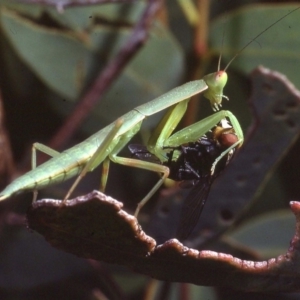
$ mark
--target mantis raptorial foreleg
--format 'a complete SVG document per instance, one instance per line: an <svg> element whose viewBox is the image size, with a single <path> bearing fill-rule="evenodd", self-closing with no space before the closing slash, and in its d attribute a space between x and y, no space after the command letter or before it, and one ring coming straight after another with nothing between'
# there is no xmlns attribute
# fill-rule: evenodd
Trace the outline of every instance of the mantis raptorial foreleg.
<svg viewBox="0 0 300 300"><path fill-rule="evenodd" d="M220 154L218 158L216 158L216 159L212 165L211 170L211 174L213 174L216 166L219 161L227 154L233 149L237 147L238 146L240 146L243 142L243 140L239 140L231 146Z"/></svg>
<svg viewBox="0 0 300 300"><path fill-rule="evenodd" d="M163 149L165 141L168 139L177 126L181 120L186 111L189 100L190 99L183 101L172 107L171 107L163 117L152 133L148 141L147 145L147 149L162 161L165 161L166 159L165 151Z"/></svg>
<svg viewBox="0 0 300 300"><path fill-rule="evenodd" d="M210 116L187 127L177 132L165 141L164 146L167 147L176 147L185 143L190 142L196 141L208 132L212 128L217 124L223 119L227 117L230 121L237 137L238 141L229 147L226 151L222 152L218 158L217 157L211 168L212 173L213 173L217 163L228 153L234 148L242 145L244 139L242 130L238 121L236 117L229 111L219 111Z"/></svg>
<svg viewBox="0 0 300 300"><path fill-rule="evenodd" d="M223 119L227 117L230 121L237 136L241 140L243 140L243 133L238 121L236 117L229 111L224 110L215 113L189 126L184 128L177 132L167 139L164 143L164 147L175 147L188 142L195 141L205 134L218 123Z"/></svg>
<svg viewBox="0 0 300 300"><path fill-rule="evenodd" d="M217 164L222 158L223 157L233 149L236 147L240 147L242 144L244 139L243 137L243 133L239 123L235 116L231 113L227 111L227 116L230 120L233 128L238 138L238 141L229 147L226 151L222 152L218 158L217 158L213 164L211 169L211 173L214 173L215 168Z"/></svg>

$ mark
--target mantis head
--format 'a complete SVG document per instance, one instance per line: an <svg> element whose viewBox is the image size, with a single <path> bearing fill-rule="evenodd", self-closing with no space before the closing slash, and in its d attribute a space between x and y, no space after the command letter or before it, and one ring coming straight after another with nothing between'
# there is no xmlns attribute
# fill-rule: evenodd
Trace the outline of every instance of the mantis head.
<svg viewBox="0 0 300 300"><path fill-rule="evenodd" d="M227 82L228 76L226 72L221 70L207 75L206 74L203 78L208 87L208 88L203 94L210 102L213 110L215 111L219 110L222 105L222 98L229 100L227 96L223 95L223 89Z"/></svg>

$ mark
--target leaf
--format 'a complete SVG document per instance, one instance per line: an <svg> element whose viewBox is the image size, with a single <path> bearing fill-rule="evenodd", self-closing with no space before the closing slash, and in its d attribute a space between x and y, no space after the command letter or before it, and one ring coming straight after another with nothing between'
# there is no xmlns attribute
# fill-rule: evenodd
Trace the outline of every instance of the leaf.
<svg viewBox="0 0 300 300"><path fill-rule="evenodd" d="M244 246L248 247L257 251L260 256L264 258L269 258L284 252L292 234L295 226L294 223L294 217L290 210L284 209L273 212L267 213L251 219L245 224L243 224L231 233L226 236L236 241Z"/></svg>
<svg viewBox="0 0 300 300"><path fill-rule="evenodd" d="M295 61L300 60L300 55L298 50L300 46L300 42L298 38L299 18L300 10L296 11L286 17L265 32L262 31L279 19L285 14L300 6L298 5L288 4L276 5L256 5L243 7L221 17L214 21L210 29L210 42L213 50L217 53L222 48L222 58L227 62L244 46L262 32L264 33L252 42L236 59L232 64L232 68L236 68L241 71L247 74L257 66L261 65L281 72L290 78L296 86L300 87L300 79L298 75L298 69L295 65ZM224 27L225 25L225 44L222 46Z"/></svg>
<svg viewBox="0 0 300 300"><path fill-rule="evenodd" d="M45 84L65 99L73 102L79 100L80 96L88 87L95 77L118 52L120 48L128 39L132 28L128 27L105 26L94 24L90 29L80 32L46 27L7 9L1 9L1 22L3 30L18 54ZM183 59L181 50L170 33L163 27L155 25L146 46L137 54L93 112L93 115L84 126L89 129L89 133L93 132L137 106L150 100L168 90L176 84L181 76L183 69ZM74 104L55 100L50 103L62 115L68 115ZM157 123L157 115L148 126Z"/></svg>
<svg viewBox="0 0 300 300"><path fill-rule="evenodd" d="M65 9L63 14L59 13L56 9L52 8L47 8L47 10L55 20L64 26L77 30L81 31L86 28L90 27L93 23L101 23L101 19L105 23L111 23L111 26L115 26L114 23L119 24L127 25L135 23L138 19L142 13L145 8L145 2L138 2L134 3L127 3L107 4L72 7Z"/></svg>
<svg viewBox="0 0 300 300"><path fill-rule="evenodd" d="M62 31L55 29L48 29L36 25L31 21L12 12L2 9L1 12L1 24L7 36L19 55L46 84L57 92L63 97L70 99L77 98L85 82L81 82L78 86L79 68L81 67L83 72L92 67L96 54L88 50L89 46L81 41L74 35L70 32Z"/></svg>
<svg viewBox="0 0 300 300"><path fill-rule="evenodd" d="M1 5L17 12L21 15L25 15L34 19L42 18L43 14L47 13L63 27L79 31L86 29L98 20L110 22L112 26L114 22L126 24L135 23L138 18L139 18L145 7L145 2L128 3L108 4L68 7L63 13L59 12L56 8L38 4L33 5L13 2L9 0L1 0Z"/></svg>

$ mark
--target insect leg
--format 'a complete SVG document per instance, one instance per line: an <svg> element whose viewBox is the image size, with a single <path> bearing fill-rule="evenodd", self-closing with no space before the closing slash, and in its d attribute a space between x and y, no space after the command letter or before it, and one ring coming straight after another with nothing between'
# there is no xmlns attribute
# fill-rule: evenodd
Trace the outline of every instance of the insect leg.
<svg viewBox="0 0 300 300"><path fill-rule="evenodd" d="M230 121L233 127L235 133L238 139L237 141L223 152L220 155L214 162L211 169L211 172L213 175L214 171L214 170L217 164L222 158L223 157L233 149L236 147L240 147L243 143L244 138L242 130L240 125L236 117L229 111L224 111L227 118L229 118Z"/></svg>
<svg viewBox="0 0 300 300"><path fill-rule="evenodd" d="M239 123L236 117L229 111L224 111L226 116L227 117L228 117L238 138L240 142L240 147L242 144L244 139L243 132Z"/></svg>
<svg viewBox="0 0 300 300"><path fill-rule="evenodd" d="M104 193L105 191L105 190L107 183L109 170L110 164L110 160L108 156L103 162L102 167L102 173L100 187L100 191Z"/></svg>
<svg viewBox="0 0 300 300"><path fill-rule="evenodd" d="M224 118L228 117L238 138L242 142L243 140L243 133L239 123L236 117L229 111L222 111L217 112L212 115L205 118L189 126L182 129L171 136L164 142L164 147L177 147L183 144L190 142L195 142L204 135L216 125Z"/></svg>
<svg viewBox="0 0 300 300"><path fill-rule="evenodd" d="M102 162L107 156L108 155L107 150L109 147L111 143L116 136L119 130L123 123L123 119L119 119L115 122L114 126L110 132L106 136L101 144L82 170L81 172L69 190L65 197L63 201L65 202L69 197L76 187L80 181L86 174L88 172L92 170Z"/></svg>
<svg viewBox="0 0 300 300"><path fill-rule="evenodd" d="M32 169L35 169L37 165L37 153L35 152L39 151L48 155L52 157L58 156L60 153L57 151L45 145L38 143L34 143L32 146L32 152L31 165ZM34 190L33 193L33 202L35 202L37 198L38 192L38 190Z"/></svg>
<svg viewBox="0 0 300 300"><path fill-rule="evenodd" d="M119 157L114 154L110 154L110 159L114 162L123 165L134 167L151 171L156 172L163 174L161 178L160 179L144 198L139 202L135 212L134 216L137 217L140 210L147 202L159 188L163 183L166 178L168 178L169 174L169 168L165 166L150 162L138 160L138 159Z"/></svg>
<svg viewBox="0 0 300 300"><path fill-rule="evenodd" d="M237 135L238 141L223 152L216 160L212 166L212 174L215 167L219 160L230 151L230 150L243 143L243 133L240 125L236 117L229 111L219 111L210 116L182 129L171 136L166 140L164 146L167 147L176 147L183 144L190 142L195 142L210 130L216 125L223 119L227 117L230 121L232 125L236 135Z"/></svg>
<svg viewBox="0 0 300 300"><path fill-rule="evenodd" d="M177 104L171 107L163 117L157 126L154 130L147 144L147 149L153 154L160 159L161 163L162 162L167 160L165 155L164 146L165 141L172 133L178 124L181 120L186 111L189 99L180 102Z"/></svg>
<svg viewBox="0 0 300 300"><path fill-rule="evenodd" d="M227 154L233 149L239 145L244 141L241 140L239 140L236 142L231 146L221 153L216 159L212 165L211 172L211 174L213 174L216 166L219 161Z"/></svg>
<svg viewBox="0 0 300 300"><path fill-rule="evenodd" d="M147 148L149 152L153 154L162 162L168 159L163 148L164 140L170 136L182 118L186 110L189 99L182 101L171 107L163 117L157 126L154 130L147 144ZM134 167L145 169L151 171L158 172L163 174L159 181L155 185L145 197L139 202L135 212L135 216L136 218L140 210L160 187L169 175L170 171L168 167L158 164L150 162L127 158L118 157L113 152L110 156L111 160L117 163L129 166Z"/></svg>

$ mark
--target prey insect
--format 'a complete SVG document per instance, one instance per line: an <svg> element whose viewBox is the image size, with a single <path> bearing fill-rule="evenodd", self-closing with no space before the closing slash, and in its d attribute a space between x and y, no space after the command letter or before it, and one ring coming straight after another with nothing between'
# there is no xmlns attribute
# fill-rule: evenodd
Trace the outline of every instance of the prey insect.
<svg viewBox="0 0 300 300"><path fill-rule="evenodd" d="M211 131L194 142L189 142L178 147L168 148L165 149L168 160L162 163L170 169L169 178L177 181L181 181L181 186L187 186L186 181L192 187L184 201L176 237L181 240L186 239L190 234L196 225L201 214L209 194L210 189L213 182L223 170L232 158L235 150L234 146L237 145L238 139L233 129L229 124L225 118ZM131 153L134 158L161 163L154 155L149 152L145 146L132 144L128 146Z"/></svg>
<svg viewBox="0 0 300 300"><path fill-rule="evenodd" d="M37 196L37 190L61 182L78 175L78 176L63 200L66 201L86 173L92 171L103 162L104 169L108 169L110 160L118 164L140 168L161 173L162 177L139 204L135 213L136 217L140 209L151 197L169 175L170 169L162 164L117 156L120 151L139 130L144 119L165 109L169 108L165 115L154 131L147 145L148 151L154 155L162 162L168 161L165 150L166 147L177 147L189 142L195 142L200 138L221 120L228 117L238 138L236 143L231 148L240 147L243 141L243 133L235 116L230 111L218 111L222 103L222 99L227 97L223 95L223 89L227 81L227 75L226 71L231 61L224 70L220 70L220 59L219 62L218 71L207 75L202 79L189 82L172 90L153 100L137 107L79 144L61 153L38 143L33 144L32 157L32 170L18 178L6 187L0 194L0 201L8 198L17 193L27 191L34 191L34 201ZM199 93L203 94L210 102L213 109L216 113L172 135L173 131L184 115L190 97ZM50 160L36 167L36 151L41 151L51 156ZM234 58L266 30L296 10L296 8L275 22L253 39L234 56ZM103 188L105 187L108 174L102 171ZM227 153L232 149L228 148Z"/></svg>

